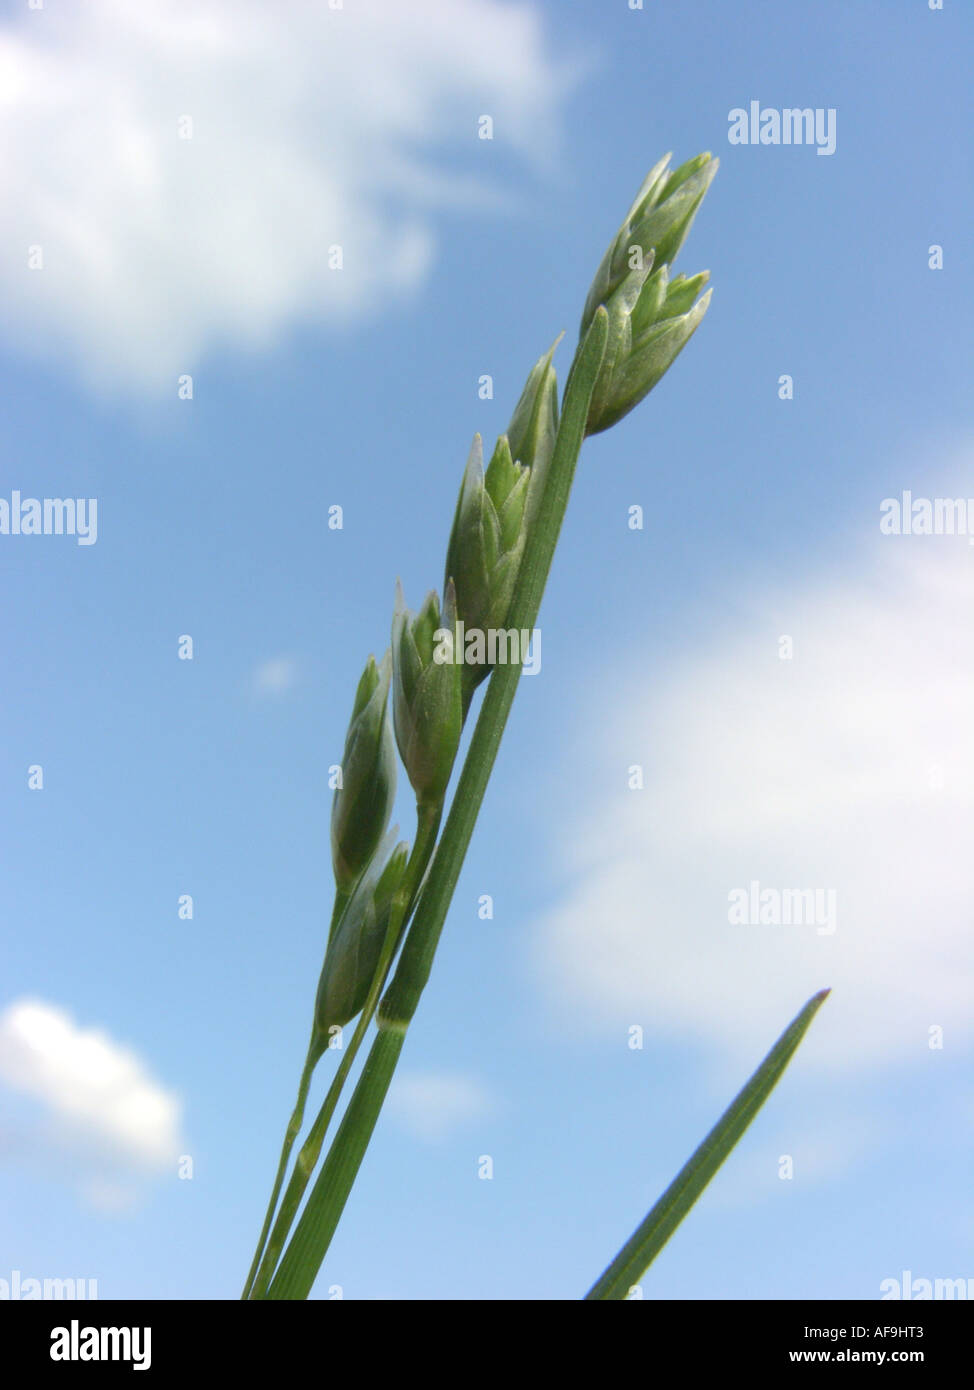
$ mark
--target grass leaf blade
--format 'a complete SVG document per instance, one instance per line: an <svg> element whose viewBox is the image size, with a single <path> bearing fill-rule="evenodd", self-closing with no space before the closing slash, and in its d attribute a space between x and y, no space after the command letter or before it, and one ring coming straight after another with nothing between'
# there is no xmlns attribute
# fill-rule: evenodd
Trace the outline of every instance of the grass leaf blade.
<svg viewBox="0 0 974 1390"><path fill-rule="evenodd" d="M747 1129L781 1076L828 993L828 988L814 995L782 1034L762 1063L648 1214L646 1218L586 1296L587 1300L623 1300L666 1243Z"/></svg>

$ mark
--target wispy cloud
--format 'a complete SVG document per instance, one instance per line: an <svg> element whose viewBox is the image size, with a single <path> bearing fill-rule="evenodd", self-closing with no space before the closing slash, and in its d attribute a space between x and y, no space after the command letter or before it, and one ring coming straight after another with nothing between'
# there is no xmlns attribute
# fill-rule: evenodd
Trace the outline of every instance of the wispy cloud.
<svg viewBox="0 0 974 1390"><path fill-rule="evenodd" d="M175 1174L175 1162L181 1148L179 1098L155 1081L140 1058L100 1029L79 1027L65 1010L39 999L22 998L10 1004L0 1015L0 1082L40 1103L52 1124L45 1137L44 1164L79 1182L87 1197L102 1209L121 1209L131 1204L142 1183L170 1169Z"/></svg>
<svg viewBox="0 0 974 1390"><path fill-rule="evenodd" d="M974 553L960 540L882 542L873 558L850 559L843 574L756 598L713 648L676 657L667 672L643 670L603 680L608 695L589 727L604 730L601 754L616 771L619 794L597 798L567 838L572 858L561 866L571 887L539 929L537 941L543 974L558 1002L611 1021L708 1041L737 1066L757 1060L804 998L825 984L834 991L802 1049L802 1064L846 1071L930 1058L931 1028L943 1028L944 1047L953 1052L974 1038L970 850L974 784ZM730 924L728 894L753 882L772 889L817 888L835 893L835 932L820 932L815 925ZM628 790L627 768L644 765L645 789ZM778 638L793 636L794 659L780 660ZM727 611L740 616L743 605L728 601Z"/></svg>
<svg viewBox="0 0 974 1390"><path fill-rule="evenodd" d="M444 1139L457 1130L488 1115L492 1108L490 1098L484 1088L473 1078L460 1074L431 1073L401 1075L393 1084L389 1096L390 1111L416 1136L431 1143Z"/></svg>
<svg viewBox="0 0 974 1390"><path fill-rule="evenodd" d="M0 73L7 133L0 169L0 235L7 250L0 268L1 326L14 350L68 357L87 380L104 388L166 392L208 352L222 347L266 349L294 326L328 320L344 322L417 288L436 255L435 211L442 206L476 207L492 200L490 160L469 157L496 147L478 140L478 118L490 114L496 146L533 156L550 149L569 70L555 62L535 9L487 0L362 0L340 8L300 0L281 8L255 0L89 0L84 6L46 7L0 28ZM341 270L328 249L342 247Z"/></svg>
<svg viewBox="0 0 974 1390"><path fill-rule="evenodd" d="M252 690L259 696L278 696L286 693L294 687L298 676L298 664L290 657L278 657L269 659L258 666L253 673L251 680Z"/></svg>

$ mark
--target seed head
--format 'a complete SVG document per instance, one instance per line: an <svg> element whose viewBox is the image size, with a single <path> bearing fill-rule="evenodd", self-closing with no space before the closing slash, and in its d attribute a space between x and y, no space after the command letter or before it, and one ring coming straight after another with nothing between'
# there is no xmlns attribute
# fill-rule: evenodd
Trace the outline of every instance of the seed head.
<svg viewBox="0 0 974 1390"><path fill-rule="evenodd" d="M531 469L513 461L508 436L500 436L485 476L481 436L474 437L461 488L447 554L444 592L452 580L455 589L457 618L469 629L504 628L526 538L526 507ZM477 685L491 670L486 664L465 663L460 670L464 708Z"/></svg>
<svg viewBox="0 0 974 1390"><path fill-rule="evenodd" d="M559 335L547 353L541 357L531 370L508 427L507 438L511 458L531 471L527 509L528 521L535 512L553 452L558 428L558 402L557 379L552 363L553 354L563 335Z"/></svg>
<svg viewBox="0 0 974 1390"><path fill-rule="evenodd" d="M592 400L586 433L596 434L620 420L653 388L675 359L700 322L709 304L710 291L697 301L697 295L709 277L708 273L670 278L670 267L685 239L719 162L703 153L670 173L668 155L648 175L624 222L603 258L587 299L580 326L583 337L599 304L604 304L609 316L609 333L603 367Z"/></svg>
<svg viewBox="0 0 974 1390"><path fill-rule="evenodd" d="M408 845L403 842L393 846L399 827L393 827L354 890L327 951L319 982L315 1008L315 1025L321 1040L327 1040L329 1027L344 1025L361 1011L375 976L387 930L393 898L401 882L408 857Z"/></svg>
<svg viewBox="0 0 974 1390"><path fill-rule="evenodd" d="M453 582L447 582L442 613L436 592L430 592L416 617L405 608L401 587L398 583L392 629L393 701L394 725L400 756L419 803L436 806L442 802L458 747L462 724L461 666L452 660L434 660L435 653L443 651L438 633L448 632L453 638L456 630L456 600Z"/></svg>
<svg viewBox="0 0 974 1390"><path fill-rule="evenodd" d="M343 753L341 786L336 789L332 807L331 838L334 873L339 892L350 894L374 855L388 824L396 790L396 765L395 748L387 712L387 700L391 675L391 662L388 651L378 667L370 655L357 689Z"/></svg>
<svg viewBox="0 0 974 1390"><path fill-rule="evenodd" d="M648 277L645 272L632 271L608 301L609 330L604 363L592 397L586 429L588 435L596 434L615 424L639 403L663 376L702 320L710 301L711 290L694 303L697 294L710 277L707 271L688 279L681 275L670 282L665 264Z"/></svg>
<svg viewBox="0 0 974 1390"><path fill-rule="evenodd" d="M669 171L670 153L663 157L648 174L616 236L605 253L589 292L583 313L579 335L582 340L599 305L606 303L639 258L648 266L672 265L688 234L698 208L717 170L720 161L703 152L674 170Z"/></svg>

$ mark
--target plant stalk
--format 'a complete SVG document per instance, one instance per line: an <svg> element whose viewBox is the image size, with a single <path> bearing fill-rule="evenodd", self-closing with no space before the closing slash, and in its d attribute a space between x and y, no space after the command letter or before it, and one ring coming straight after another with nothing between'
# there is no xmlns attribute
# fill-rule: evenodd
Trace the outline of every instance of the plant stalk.
<svg viewBox="0 0 974 1390"><path fill-rule="evenodd" d="M407 922L434 848L443 805L417 806L417 837L400 886L393 900L385 939L374 979L350 1043L345 1051L318 1115L299 1154L279 1212L258 1269L259 1247L243 1297L257 1300L264 1298L285 1241L319 1157L324 1138L353 1063L373 1017L403 926ZM282 1182L284 1166L294 1138L289 1125L289 1137L261 1241L262 1247ZM306 1069L302 1082L306 1099L310 1071ZM321 1043L318 1056L328 1049Z"/></svg>
<svg viewBox="0 0 974 1390"><path fill-rule="evenodd" d="M520 664L498 665L492 673L443 834L392 981L378 1009L378 1034L307 1204L266 1295L271 1299L304 1299L309 1294L355 1180L390 1085L406 1033L430 973L432 962L522 672ZM534 628L562 525L585 432L590 403L605 353L609 316L600 307L578 349L567 382L554 452L536 520L528 538L506 625L521 630Z"/></svg>

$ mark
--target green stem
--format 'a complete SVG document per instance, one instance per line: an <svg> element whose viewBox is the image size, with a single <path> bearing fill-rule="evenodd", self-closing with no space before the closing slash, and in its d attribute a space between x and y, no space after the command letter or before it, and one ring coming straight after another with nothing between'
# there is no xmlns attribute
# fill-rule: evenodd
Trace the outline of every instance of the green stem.
<svg viewBox="0 0 974 1390"><path fill-rule="evenodd" d="M298 1095L286 1132L274 1185L255 1253L241 1297L247 1299L253 1286L280 1192L292 1147L302 1124L311 1080L315 1067L322 1054L322 1050L313 1033L300 1081Z"/></svg>
<svg viewBox="0 0 974 1390"><path fill-rule="evenodd" d="M446 825L392 981L378 1011L378 1034L307 1204L268 1291L270 1299L302 1299L308 1296L342 1213L387 1094L407 1030L429 976L434 955L522 672L519 664L498 665L491 676ZM556 443L537 518L529 534L506 625L520 630L534 628L570 493L593 392L605 351L608 318L604 308L599 308L577 352L566 387Z"/></svg>
<svg viewBox="0 0 974 1390"><path fill-rule="evenodd" d="M291 1151L303 1121L305 1108L313 1072L325 1049L313 1031L301 1077L297 1100L288 1124L273 1188L258 1242L241 1298L245 1300L252 1295L253 1286L278 1200ZM329 931L328 944L329 946L352 895L336 889Z"/></svg>
<svg viewBox="0 0 974 1390"><path fill-rule="evenodd" d="M275 1181L258 1242L241 1298L250 1298L280 1192L292 1148L302 1123L313 1071L325 1050L325 1046L318 1040L313 1031L299 1086L298 1097L287 1127ZM328 945L331 943L351 896L340 889L336 891L329 930Z"/></svg>
<svg viewBox="0 0 974 1390"><path fill-rule="evenodd" d="M408 919L434 848L443 804L417 806L417 837L399 888L392 902L389 921L374 980L360 1015L354 1034L343 1056L318 1115L299 1154L256 1278L252 1269L249 1284L251 1300L259 1300L265 1297L283 1246L319 1157L324 1138L353 1063L371 1022L405 923ZM280 1188L282 1175L279 1171L273 1202Z"/></svg>
<svg viewBox="0 0 974 1390"><path fill-rule="evenodd" d="M380 1027L352 1098L329 1150L306 1207L266 1296L270 1300L295 1300L307 1298L367 1149L404 1041L404 1032L392 1031Z"/></svg>

